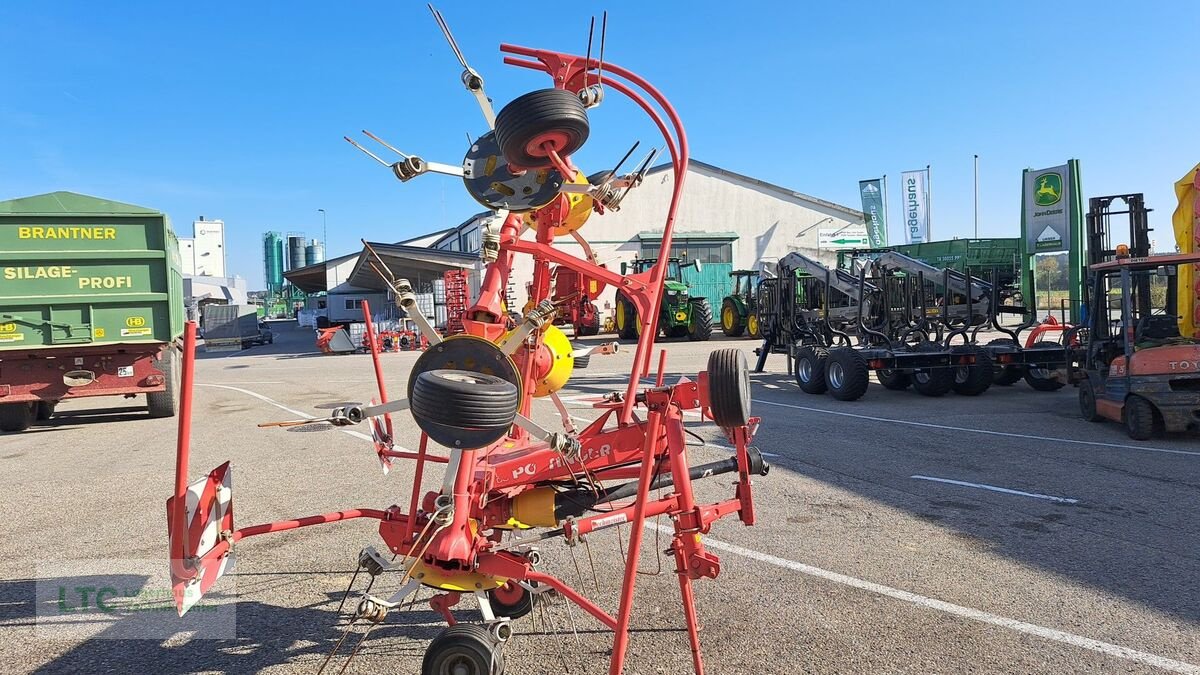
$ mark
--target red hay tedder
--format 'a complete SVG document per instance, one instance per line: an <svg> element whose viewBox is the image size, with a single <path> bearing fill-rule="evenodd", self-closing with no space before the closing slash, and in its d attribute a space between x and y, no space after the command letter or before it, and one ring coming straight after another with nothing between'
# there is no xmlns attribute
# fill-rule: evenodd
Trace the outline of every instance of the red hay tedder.
<svg viewBox="0 0 1200 675"><path fill-rule="evenodd" d="M481 675L504 672L504 644L512 632L511 621L527 614L540 594L554 591L615 632L609 673L622 674L627 652L642 536L648 518L667 515L674 524L670 542L696 674L704 672L692 582L720 574L719 558L705 548L702 536L716 520L735 514L747 526L755 521L750 477L768 473L760 453L750 446L759 419L751 417L748 371L743 353L732 348L712 352L705 372L664 385L665 353L660 356L654 386L639 383L649 375L667 260L640 274L620 275L597 264L579 231L589 216L619 209L622 198L643 179L654 153L632 172L620 175L618 167L585 178L570 159L588 136L588 113L610 88L634 101L660 129L673 164L674 190L664 225L662 250L668 250L688 163L687 139L677 114L663 95L636 74L603 61L603 37L598 61L580 56L502 44L506 64L547 72L554 86L519 96L494 116L480 76L468 66L439 13L433 12L464 69L462 81L478 101L490 128L472 143L461 166L434 163L409 155L389 166L402 182L427 172L460 176L471 195L497 213L484 235L481 254L487 263L479 295L462 318L464 333L442 338L418 311L409 312L431 345L412 366L405 398L389 400L377 351L373 350L380 402L336 409L323 423L338 425L368 423L385 473L394 460L413 460L415 475L407 502L380 509L359 508L247 527L234 527L229 463L188 484L195 328L187 328L174 496L168 502L172 579L181 615L230 567L235 544L247 537L354 518L376 518L387 553L364 548L358 566L374 579L397 575L400 589L386 598L362 592L349 623L374 627L422 586L438 592L428 603L450 624L428 646L421 671L426 674ZM639 339L628 385L595 404L600 417L578 431L556 393L568 380L575 358L616 350L611 344L575 349L553 322L559 310L552 301L552 266L618 288L651 323ZM561 580L540 570L537 543L559 537L572 544L599 530L624 524L631 529L618 611L614 616ZM684 411L698 411L721 428L736 452L728 459L697 466L689 465L683 421ZM534 256L529 309L512 329L502 302L516 254ZM696 503L692 480L736 472L734 495L717 503ZM416 453L393 447L391 414L407 409L422 432ZM560 411L563 429L549 431L530 419L532 400L550 396ZM483 623L457 623L450 611L464 593L477 599ZM444 466L440 490L422 492L421 480L431 462ZM390 280L401 308L415 308L415 297L405 279ZM585 257L571 256L555 246L558 237L570 237L582 244ZM450 449L447 456L430 453L430 442ZM315 423L301 420L263 426Z"/></svg>

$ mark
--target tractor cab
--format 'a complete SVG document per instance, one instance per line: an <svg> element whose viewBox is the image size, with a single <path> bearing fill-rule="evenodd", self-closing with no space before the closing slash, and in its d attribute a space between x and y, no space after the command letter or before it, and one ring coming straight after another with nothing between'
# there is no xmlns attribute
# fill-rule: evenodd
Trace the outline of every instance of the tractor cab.
<svg viewBox="0 0 1200 675"><path fill-rule="evenodd" d="M1080 403L1082 415L1091 421L1110 420L1124 422L1131 438L1148 439L1158 430L1177 431L1200 427L1200 339L1180 335L1178 309L1178 266L1200 264L1200 254L1129 257L1127 247L1120 246L1115 259L1090 266L1090 301L1084 345L1083 365L1086 376L1080 383Z"/></svg>
<svg viewBox="0 0 1200 675"><path fill-rule="evenodd" d="M679 258L668 258L660 310L657 323L657 331L666 337L686 337L694 341L706 341L711 337L713 319L712 310L706 297L692 297L687 284L682 281L682 269L690 266L698 271L703 267L699 259L686 262ZM616 301L615 320L618 336L623 339L634 340L639 337L644 323L632 301L619 292ZM659 258L636 258L621 264L622 274L634 274L647 272L659 262Z"/></svg>

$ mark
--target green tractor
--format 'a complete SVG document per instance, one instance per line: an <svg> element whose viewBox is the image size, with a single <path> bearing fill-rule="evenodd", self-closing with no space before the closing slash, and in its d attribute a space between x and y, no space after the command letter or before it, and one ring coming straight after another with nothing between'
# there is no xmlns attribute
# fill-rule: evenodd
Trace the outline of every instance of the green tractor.
<svg viewBox="0 0 1200 675"><path fill-rule="evenodd" d="M677 258L670 258L664 285L664 293L661 303L658 325L658 332L668 338L686 337L694 341L705 341L711 338L713 323L713 312L708 299L703 297L690 297L688 287L681 280L681 270L685 265L699 270L702 264L697 260L684 264ZM636 305L619 291L616 298L616 315L615 319L618 336L623 339L639 339L643 323L637 313ZM635 258L631 263L622 263L621 274L646 272L657 262L656 258Z"/></svg>
<svg viewBox="0 0 1200 675"><path fill-rule="evenodd" d="M745 334L754 339L762 337L758 314L757 289L760 272L747 270L737 270L729 274L734 280L732 293L722 300L721 327L727 337L739 337Z"/></svg>

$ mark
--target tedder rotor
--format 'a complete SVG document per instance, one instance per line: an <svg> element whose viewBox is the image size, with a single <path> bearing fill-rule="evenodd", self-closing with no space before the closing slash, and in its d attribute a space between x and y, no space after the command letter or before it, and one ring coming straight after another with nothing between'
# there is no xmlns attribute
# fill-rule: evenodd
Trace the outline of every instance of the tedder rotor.
<svg viewBox="0 0 1200 675"><path fill-rule="evenodd" d="M481 255L486 264L479 294L462 319L464 333L443 338L426 322L408 282L379 269L430 345L411 368L404 398L389 400L374 338L370 336L380 400L369 405L341 407L317 422L336 425L368 424L385 474L396 460L414 461L414 479L407 500L381 508L359 508L246 527L234 527L230 463L188 483L195 326L186 332L175 490L168 504L172 578L178 610L185 613L232 565L235 546L246 537L356 518L376 518L386 551L364 548L357 560L372 582L354 603L343 640L353 626L366 627L358 642L421 588L435 590L428 604L450 624L426 648L422 674L480 675L502 673L513 620L527 614L540 594L553 593L573 603L615 634L608 672L622 674L627 654L642 536L648 517L667 516L672 522L670 541L695 673L704 672L692 581L718 576L721 562L702 540L714 521L735 514L746 526L755 523L751 477L768 473L760 453L750 446L759 420L750 415L749 373L742 351L714 350L703 373L664 384L665 352L659 357L655 384L646 386L667 268L665 258L645 270L623 275L599 265L579 231L590 216L617 210L628 192L641 182L653 154L629 174L611 170L585 177L571 159L588 138L590 109L599 105L607 89L628 97L648 115L663 135L676 180L663 228L663 250L668 250L688 164L688 146L683 126L667 99L640 76L603 60L603 36L598 60L582 56L502 44L505 64L546 72L554 86L523 94L494 115L480 75L468 65L437 10L433 12L463 68L462 81L481 107L489 128L470 144L461 165L438 164L407 153L389 167L402 182L428 171L459 176L470 194L496 213L482 235ZM559 309L552 301L552 266L616 287L648 325L638 339L628 384L594 404L600 416L577 430L556 393L569 380L575 358L616 351L615 343L576 350L553 323ZM540 568L539 542L558 539L574 545L595 532L623 525L630 529L618 608L612 615L581 592ZM689 465L683 415L694 410L720 427L734 449L732 458L701 465ZM503 303L516 255L534 257L528 309L513 328ZM697 503L692 481L726 473L737 476L732 496L714 503ZM421 433L416 452L394 444L392 413L408 410ZM561 414L562 430L549 430L530 419L533 398L551 398ZM457 622L451 610L464 594L476 598L480 623ZM435 464L445 469L438 490L422 491L422 477ZM572 256L555 245L562 236L581 243L585 257ZM399 589L384 596L369 592L391 576ZM314 423L309 419L260 426ZM339 651L340 639L321 668Z"/></svg>

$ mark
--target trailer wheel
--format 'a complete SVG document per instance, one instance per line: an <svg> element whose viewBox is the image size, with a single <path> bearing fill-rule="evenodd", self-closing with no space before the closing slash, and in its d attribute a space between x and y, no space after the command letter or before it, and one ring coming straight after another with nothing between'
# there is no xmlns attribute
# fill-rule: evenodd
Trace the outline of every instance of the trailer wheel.
<svg viewBox="0 0 1200 675"><path fill-rule="evenodd" d="M993 383L1000 386L1010 386L1021 380L1024 374L1024 370L1023 366L1006 365L995 368ZM997 338L986 343L989 345L1016 345L1017 343L1008 338Z"/></svg>
<svg viewBox="0 0 1200 675"><path fill-rule="evenodd" d="M746 325L736 305L732 299L726 298L723 302L721 316L721 325L723 333L728 337L740 337L745 331Z"/></svg>
<svg viewBox="0 0 1200 675"><path fill-rule="evenodd" d="M1155 410L1153 405L1149 400L1137 395L1130 395L1125 402L1123 414L1128 435L1134 440L1147 440L1153 437L1155 429Z"/></svg>
<svg viewBox="0 0 1200 675"><path fill-rule="evenodd" d="M1082 417L1089 422L1100 422L1104 420L1104 417L1098 414L1096 403L1096 396L1094 387L1089 379L1085 379L1080 383L1079 392L1079 404Z"/></svg>
<svg viewBox="0 0 1200 675"><path fill-rule="evenodd" d="M1053 371L1048 369L1035 366L1030 366L1025 369L1024 378L1027 384L1032 388L1039 391L1056 391L1065 386L1065 382L1052 379ZM1033 347L1051 346L1052 347L1061 347L1059 343L1048 341L1040 341L1033 344Z"/></svg>
<svg viewBox="0 0 1200 675"><path fill-rule="evenodd" d="M826 392L827 388L825 377L825 371L829 352L826 348L806 344L795 351L795 371L797 382L801 390L810 394L822 394Z"/></svg>
<svg viewBox="0 0 1200 675"><path fill-rule="evenodd" d="M503 654L487 629L478 624L458 623L445 629L429 644L423 659L421 675L492 675L504 672Z"/></svg>
<svg viewBox="0 0 1200 675"><path fill-rule="evenodd" d="M507 617L514 620L528 615L534 608L538 596L523 585L510 579L502 586L486 592L494 614L498 617Z"/></svg>
<svg viewBox="0 0 1200 675"><path fill-rule="evenodd" d="M45 421L50 419L53 415L56 407L59 401L39 401L36 406L35 419L38 421Z"/></svg>
<svg viewBox="0 0 1200 675"><path fill-rule="evenodd" d="M740 350L728 348L716 350L710 353L707 368L709 387L710 410L713 420L719 427L727 429L746 425L750 417L751 403L749 372L744 353Z"/></svg>
<svg viewBox="0 0 1200 675"><path fill-rule="evenodd" d="M912 377L912 388L919 394L932 397L940 397L952 390L955 378L954 369L950 368L927 368L914 370ZM922 352L934 352L943 351L943 347L938 343L930 341L923 341L916 346L915 351Z"/></svg>
<svg viewBox="0 0 1200 675"><path fill-rule="evenodd" d="M853 401L862 397L867 391L869 384L869 370L866 363L861 354L852 348L841 348L830 351L825 368L825 379L828 392L836 399L844 401Z"/></svg>
<svg viewBox="0 0 1200 675"><path fill-rule="evenodd" d="M529 92L511 101L495 117L495 134L502 153L509 162L525 169L540 169L553 167L544 146L549 143L560 157L566 157L581 148L589 136L589 123L586 108L577 95L562 89L543 89ZM571 176L563 176L563 180L572 180Z"/></svg>
<svg viewBox="0 0 1200 675"><path fill-rule="evenodd" d="M16 403L0 404L0 431L9 432L21 432L26 430L33 424L35 416L34 405L26 402Z"/></svg>
<svg viewBox="0 0 1200 675"><path fill-rule="evenodd" d="M908 388L912 382L911 376L907 373L898 370L890 369L881 369L876 371L876 375L881 385L886 389L898 391Z"/></svg>
<svg viewBox="0 0 1200 675"><path fill-rule="evenodd" d="M175 416L178 411L178 405L181 374L179 360L180 356L177 350L169 347L164 353L157 365L162 370L166 383L166 389L161 392L155 392L147 394L147 402L150 418L166 418Z"/></svg>
<svg viewBox="0 0 1200 675"><path fill-rule="evenodd" d="M435 369L422 372L417 378L412 389L410 408L413 417L419 427L434 441L448 448L477 448L486 446L504 437L513 424L520 402L516 386L500 377L469 371L446 369Z"/></svg>
<svg viewBox="0 0 1200 675"><path fill-rule="evenodd" d="M964 366L960 366L954 369L954 378L953 389L956 394L968 396L976 396L986 391L992 385L994 373L993 362L988 352L972 347L959 350L958 354L974 354L975 364Z"/></svg>
<svg viewBox="0 0 1200 675"><path fill-rule="evenodd" d="M713 331L714 318L711 306L707 298L695 298L690 301L690 315L687 330L688 339L692 341L706 341L710 339Z"/></svg>

